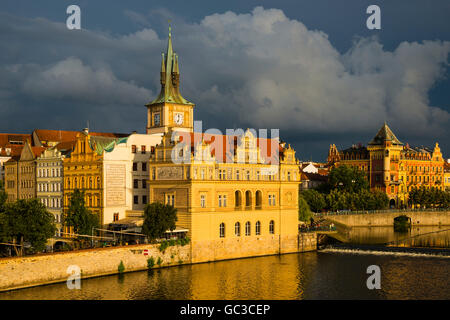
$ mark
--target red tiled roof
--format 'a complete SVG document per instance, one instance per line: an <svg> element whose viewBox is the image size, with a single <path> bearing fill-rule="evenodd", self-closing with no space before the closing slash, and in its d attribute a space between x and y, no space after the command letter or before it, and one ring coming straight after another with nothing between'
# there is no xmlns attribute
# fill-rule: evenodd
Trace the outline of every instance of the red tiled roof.
<svg viewBox="0 0 450 320"><path fill-rule="evenodd" d="M33 153L35 157L37 157L41 155L47 148L43 147L31 147Z"/></svg>
<svg viewBox="0 0 450 320"><path fill-rule="evenodd" d="M313 173L302 172L301 175L301 180L318 181L326 182L328 179L328 177L324 175Z"/></svg>
<svg viewBox="0 0 450 320"><path fill-rule="evenodd" d="M19 156L19 158L23 148L23 145L10 145L6 147L1 147L0 156L8 156L15 157ZM10 149L9 156L6 149L6 148Z"/></svg>
<svg viewBox="0 0 450 320"><path fill-rule="evenodd" d="M17 142L21 141L24 144L27 140L31 141L31 135L29 134L18 134L4 133L0 133L0 147L4 148L7 147L17 145L19 144L11 144L11 142Z"/></svg>
<svg viewBox="0 0 450 320"><path fill-rule="evenodd" d="M71 150L75 147L76 141L64 141L59 143L55 146L59 151Z"/></svg>
<svg viewBox="0 0 450 320"><path fill-rule="evenodd" d="M224 162L232 162L238 142L238 135L211 134L195 132L179 132L180 138L180 143L190 138L191 150L193 153L195 144L200 142L203 140L207 144L214 144L211 151L212 155L216 157L216 160ZM261 151L261 156L266 159L266 163L270 163L274 164L277 163L278 159L271 159L277 157L285 150L280 144L277 139L273 139L257 138L257 145ZM272 147L278 148L278 153L271 155ZM219 155L216 155L216 149L222 150Z"/></svg>
<svg viewBox="0 0 450 320"><path fill-rule="evenodd" d="M76 140L76 137L81 131L54 130L37 129L34 131L40 141L50 141L55 142L72 141ZM88 133L92 136L97 136L112 137L116 138L128 136L128 134L114 133L90 132Z"/></svg>

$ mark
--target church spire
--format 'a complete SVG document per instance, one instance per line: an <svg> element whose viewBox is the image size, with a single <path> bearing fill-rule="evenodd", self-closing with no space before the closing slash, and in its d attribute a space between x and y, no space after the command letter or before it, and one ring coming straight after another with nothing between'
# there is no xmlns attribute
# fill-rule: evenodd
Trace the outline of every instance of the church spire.
<svg viewBox="0 0 450 320"><path fill-rule="evenodd" d="M148 104L146 106L167 102L181 104L194 105L182 97L179 91L180 85L180 81L179 80L180 76L178 59L178 55L173 52L172 39L171 27L169 24L169 30L167 46L166 53L162 55L161 69L160 73L161 79L161 90L157 98Z"/></svg>

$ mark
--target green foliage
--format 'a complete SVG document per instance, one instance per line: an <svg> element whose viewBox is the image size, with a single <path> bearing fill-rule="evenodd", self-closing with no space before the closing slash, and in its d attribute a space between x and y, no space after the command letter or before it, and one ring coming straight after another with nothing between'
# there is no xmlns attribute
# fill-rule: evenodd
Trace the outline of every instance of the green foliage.
<svg viewBox="0 0 450 320"><path fill-rule="evenodd" d="M12 203L3 204L3 212L0 212L0 238L4 241L23 244L25 242L30 242L35 251L42 251L45 247L47 240L54 235L56 229L54 221L54 216L48 212L45 206L41 202L36 199L31 199L29 200L18 200ZM22 249L19 254L23 254Z"/></svg>
<svg viewBox="0 0 450 320"><path fill-rule="evenodd" d="M312 213L310 209L308 204L301 194L299 196L299 220L301 221L308 222L312 216Z"/></svg>
<svg viewBox="0 0 450 320"><path fill-rule="evenodd" d="M159 266L161 266L163 261L162 260L159 256L157 262L158 267Z"/></svg>
<svg viewBox="0 0 450 320"><path fill-rule="evenodd" d="M6 203L7 199L7 194L4 190L0 189L0 212L4 212L4 207Z"/></svg>
<svg viewBox="0 0 450 320"><path fill-rule="evenodd" d="M410 203L417 206L418 205L423 208L450 208L450 191L443 191L433 187L429 188L419 187L421 188L412 188L409 194L409 199Z"/></svg>
<svg viewBox="0 0 450 320"><path fill-rule="evenodd" d="M69 207L67 212L64 217L64 222L66 226L73 227L73 231L77 234L87 235L92 233L92 228L99 228L99 218L96 214L92 214L85 206L84 196L84 192L79 190L80 189L75 189L70 198Z"/></svg>
<svg viewBox="0 0 450 320"><path fill-rule="evenodd" d="M315 212L319 212L323 210L326 206L326 202L324 197L323 194L318 192L318 191L311 189L309 189L301 192L301 196L306 200L311 211Z"/></svg>
<svg viewBox="0 0 450 320"><path fill-rule="evenodd" d="M167 240L163 240L165 241L162 241L159 247L159 251L164 253L166 249L169 245L169 242Z"/></svg>
<svg viewBox="0 0 450 320"><path fill-rule="evenodd" d="M162 237L167 230L174 230L177 219L177 210L173 206L160 203L156 202L147 205L144 210L144 222L142 227L142 231L149 239L151 241Z"/></svg>
<svg viewBox="0 0 450 320"><path fill-rule="evenodd" d="M177 239L177 244L183 246L187 245L188 243L189 245L190 239L188 237L184 237L186 238Z"/></svg>
<svg viewBox="0 0 450 320"><path fill-rule="evenodd" d="M362 190L369 190L369 183L364 172L355 167L342 165L331 169L328 179L328 186L329 190L337 189L338 190L351 193L356 193Z"/></svg>
<svg viewBox="0 0 450 320"><path fill-rule="evenodd" d="M122 260L121 260L119 265L118 266L118 270L119 274L123 273L125 269L125 267Z"/></svg>
<svg viewBox="0 0 450 320"><path fill-rule="evenodd" d="M152 256L148 258L147 261L147 265L148 269L152 269L154 267L155 263L154 259Z"/></svg>
<svg viewBox="0 0 450 320"><path fill-rule="evenodd" d="M184 263L183 262L180 258L178 261L178 265L179 263L180 265Z"/></svg>

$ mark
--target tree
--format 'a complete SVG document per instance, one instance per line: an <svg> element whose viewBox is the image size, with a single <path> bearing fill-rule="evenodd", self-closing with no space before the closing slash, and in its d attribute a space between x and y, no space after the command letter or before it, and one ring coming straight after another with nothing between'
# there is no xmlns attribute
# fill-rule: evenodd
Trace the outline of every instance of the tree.
<svg viewBox="0 0 450 320"><path fill-rule="evenodd" d="M309 207L307 202L300 193L299 198L299 220L304 222L308 223L308 222L312 216L313 215Z"/></svg>
<svg viewBox="0 0 450 320"><path fill-rule="evenodd" d="M4 212L0 213L1 237L6 241L16 244L20 244L20 249L14 247L17 255L23 255L23 248L24 242L29 242L35 251L42 251L45 247L47 240L54 235L56 228L54 221L54 217L39 200L35 199L29 200L18 200L15 202L4 205Z"/></svg>
<svg viewBox="0 0 450 320"><path fill-rule="evenodd" d="M4 190L0 189L0 212L3 212L4 211L4 207L6 203L7 199L7 194Z"/></svg>
<svg viewBox="0 0 450 320"><path fill-rule="evenodd" d="M331 169L329 174L328 185L331 190L336 189L342 191L351 192L358 192L361 190L369 190L369 183L364 172L355 167L342 165Z"/></svg>
<svg viewBox="0 0 450 320"><path fill-rule="evenodd" d="M326 202L325 200L324 195L313 189L309 189L301 192L301 196L305 199L308 204L309 208L314 212L319 212L325 208L326 206Z"/></svg>
<svg viewBox="0 0 450 320"><path fill-rule="evenodd" d="M64 216L64 221L65 225L69 227L73 227L73 232L77 234L87 235L92 233L92 228L98 228L99 224L99 219L97 215L92 213L85 207L84 192L80 191L79 189L75 189L73 193L71 194L69 206L67 213Z"/></svg>
<svg viewBox="0 0 450 320"><path fill-rule="evenodd" d="M152 241L158 238L161 238L167 230L174 230L176 226L175 224L177 220L177 210L173 206L156 202L147 205L144 210L144 220L142 228L142 232Z"/></svg>

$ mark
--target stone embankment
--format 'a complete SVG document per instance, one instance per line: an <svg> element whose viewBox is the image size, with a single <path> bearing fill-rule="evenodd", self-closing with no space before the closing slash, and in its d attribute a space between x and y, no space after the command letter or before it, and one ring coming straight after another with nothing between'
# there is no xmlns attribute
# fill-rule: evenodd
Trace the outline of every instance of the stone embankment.
<svg viewBox="0 0 450 320"><path fill-rule="evenodd" d="M153 257L153 268L174 266L182 264L190 264L197 261L192 257L192 244L169 246L161 253L159 245L134 245L118 247L99 248L22 257L0 258L0 291L4 291L61 282L66 282L73 273L73 269L79 269L81 273L81 279L115 274L119 273L119 266L122 261L125 272L148 270L148 258ZM285 249L283 253L304 252L317 250L317 233L300 233L295 242L295 247ZM254 254L243 253L230 257L216 257L215 261L245 257L278 254L271 251L266 253Z"/></svg>
<svg viewBox="0 0 450 320"><path fill-rule="evenodd" d="M81 279L114 274L118 274L118 266L122 260L124 267L124 272L138 271L147 269L147 258L153 257L156 268L177 265L185 263L190 263L190 245L180 246L170 246L166 248L164 252L160 252L159 245L145 245L135 245L123 247L115 247L92 249L22 257L4 258L0 258L0 291L15 289L60 282L66 282L71 273L68 270L69 266L78 266L81 270ZM156 264L160 258L160 265Z"/></svg>

